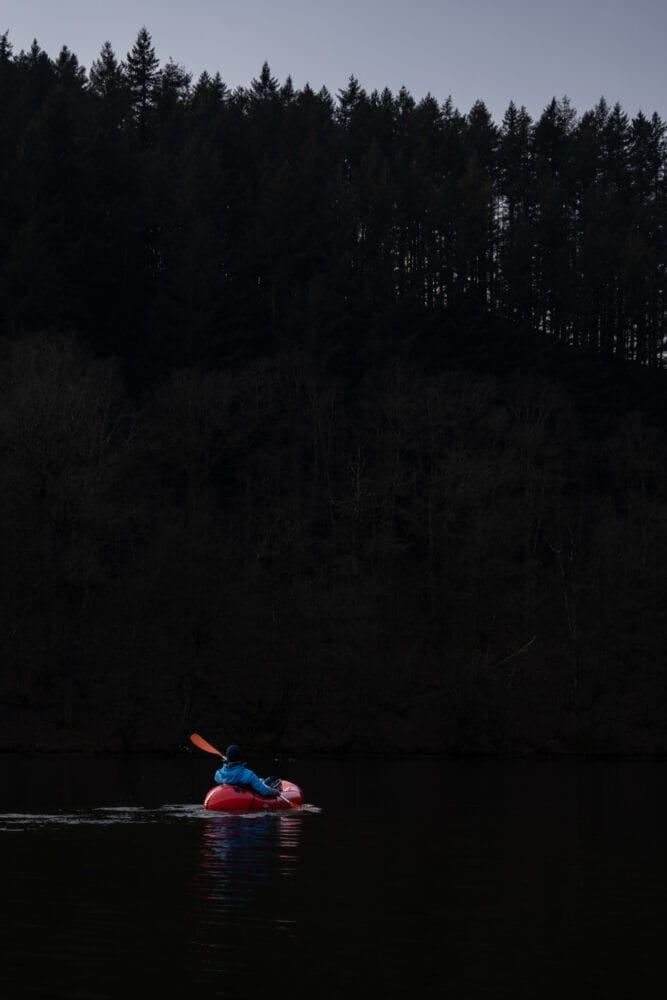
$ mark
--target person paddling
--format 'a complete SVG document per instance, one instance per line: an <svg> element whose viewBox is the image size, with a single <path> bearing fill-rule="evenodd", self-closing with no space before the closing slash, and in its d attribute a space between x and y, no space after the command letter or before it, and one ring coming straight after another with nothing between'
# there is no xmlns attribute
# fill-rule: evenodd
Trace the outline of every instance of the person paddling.
<svg viewBox="0 0 667 1000"><path fill-rule="evenodd" d="M276 779L271 778L264 781L253 771L245 766L239 746L233 744L228 746L225 753L223 766L216 771L214 777L217 784L233 786L251 790L260 795L267 798L281 797L280 787L273 787L274 781L280 786Z"/></svg>

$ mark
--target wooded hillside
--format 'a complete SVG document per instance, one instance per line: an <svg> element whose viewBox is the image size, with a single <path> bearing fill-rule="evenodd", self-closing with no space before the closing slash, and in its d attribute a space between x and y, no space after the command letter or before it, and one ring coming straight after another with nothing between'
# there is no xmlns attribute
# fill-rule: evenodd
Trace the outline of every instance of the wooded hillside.
<svg viewBox="0 0 667 1000"><path fill-rule="evenodd" d="M0 749L174 749L193 728L252 747L326 752L657 751L664 749L667 552L667 474L664 352L667 188L665 126L657 114L630 117L603 101L581 115L556 98L536 121L512 104L498 125L480 101L465 113L432 97L364 92L354 78L336 95L275 81L266 65L250 86L230 92L218 74L196 82L176 63L161 65L144 28L122 62L107 43L87 73L67 48L54 60L37 46L15 55L7 35L0 37L0 639Z"/></svg>

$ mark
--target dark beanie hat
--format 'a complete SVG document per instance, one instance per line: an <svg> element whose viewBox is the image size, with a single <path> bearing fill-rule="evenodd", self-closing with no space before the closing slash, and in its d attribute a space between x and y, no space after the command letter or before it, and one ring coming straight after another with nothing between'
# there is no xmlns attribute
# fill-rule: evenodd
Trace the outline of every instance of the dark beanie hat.
<svg viewBox="0 0 667 1000"><path fill-rule="evenodd" d="M239 746L232 744L227 747L225 756L228 763L241 763L241 751Z"/></svg>

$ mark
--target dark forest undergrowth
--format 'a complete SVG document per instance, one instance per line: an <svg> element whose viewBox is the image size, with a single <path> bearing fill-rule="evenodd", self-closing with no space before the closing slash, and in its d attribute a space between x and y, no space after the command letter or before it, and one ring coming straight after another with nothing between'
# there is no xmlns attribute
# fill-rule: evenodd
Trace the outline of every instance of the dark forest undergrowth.
<svg viewBox="0 0 667 1000"><path fill-rule="evenodd" d="M117 370L68 339L39 336L4 345L0 418L3 440L3 744L5 748L170 749L191 729L234 734L248 746L313 752L660 751L663 746L666 529L663 372L624 373L623 366L544 349L542 373L508 342L501 363L491 358L503 337L487 320L489 351L481 364L464 357L439 366L395 356L368 373L354 389L313 370L302 355L277 357L236 374L181 371L139 401L128 398Z"/></svg>

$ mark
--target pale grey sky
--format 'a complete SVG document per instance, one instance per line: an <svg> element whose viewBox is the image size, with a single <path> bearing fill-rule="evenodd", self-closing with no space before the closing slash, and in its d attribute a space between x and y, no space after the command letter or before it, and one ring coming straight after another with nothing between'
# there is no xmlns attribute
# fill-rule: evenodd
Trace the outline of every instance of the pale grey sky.
<svg viewBox="0 0 667 1000"><path fill-rule="evenodd" d="M120 58L125 56L142 24L148 28L162 63L172 58L197 77L201 71L218 72L230 87L247 86L266 60L281 83L289 73L298 89L308 82L316 90L325 85L335 95L353 73L367 90L388 86L394 93L404 84L417 101L428 92L442 102L449 94L463 113L480 97L498 122L511 99L536 117L552 97L567 94L580 113L592 107L603 94L612 105L617 100L629 114L658 112L667 118L667 3L663 0L567 0L365 0L247 0L233 3L227 0L0 0L0 32L7 30L15 52L29 47L34 37L52 57L67 43L87 69L107 39Z"/></svg>

